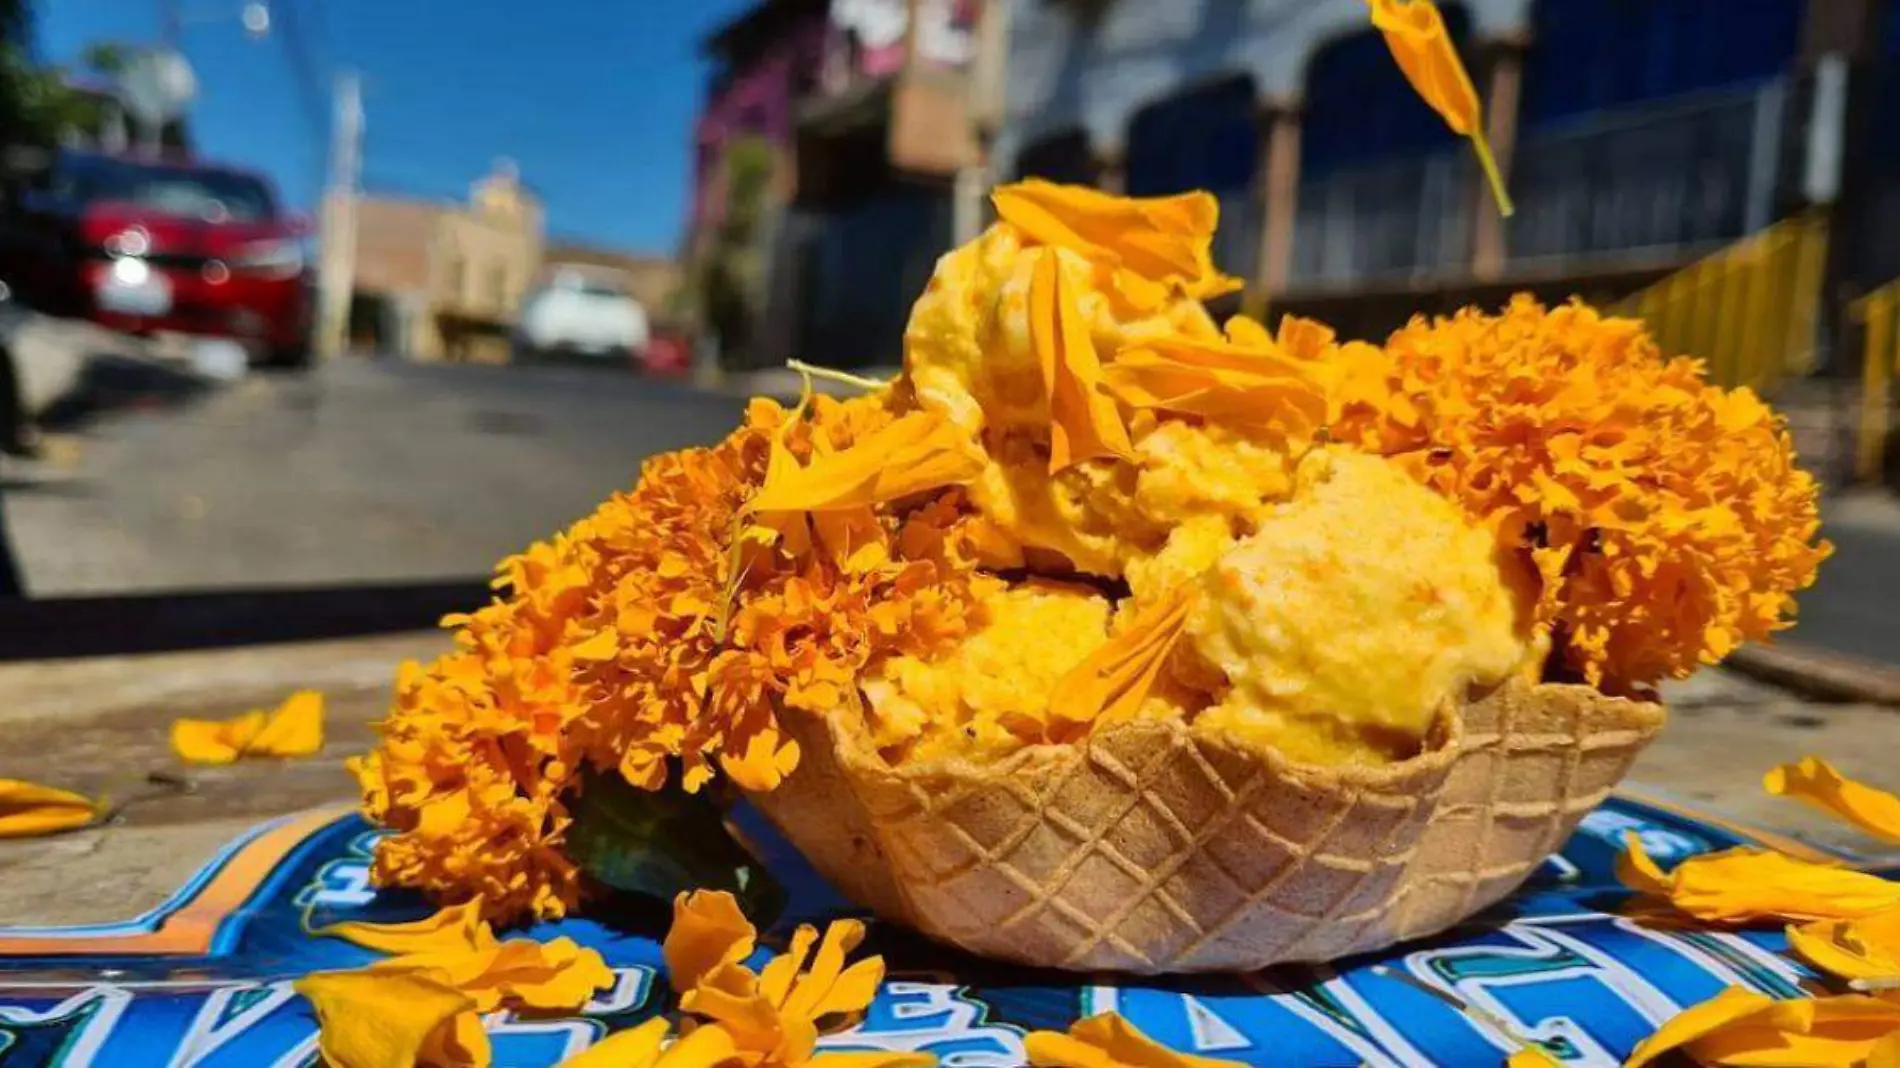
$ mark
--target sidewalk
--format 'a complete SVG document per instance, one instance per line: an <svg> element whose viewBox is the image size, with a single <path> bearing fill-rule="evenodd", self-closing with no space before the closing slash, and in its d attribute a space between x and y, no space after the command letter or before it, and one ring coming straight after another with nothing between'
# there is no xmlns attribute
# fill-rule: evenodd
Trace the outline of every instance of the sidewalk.
<svg viewBox="0 0 1900 1068"><path fill-rule="evenodd" d="M0 714L9 743L0 752L0 777L20 777L122 798L149 789L140 780L151 771L189 775L194 790L134 805L117 825L52 838L0 841L0 924L101 922L123 918L155 905L238 832L268 818L324 804L353 804L357 793L342 761L374 745L373 723L384 714L397 663L406 658L428 659L449 646L445 633L425 632L380 638L260 647L240 650L0 665L0 691L10 695ZM1822 705L1723 672L1710 672L1671 689L1672 724L1638 764L1631 780L1755 825L1844 844L1865 845L1834 821L1761 792L1760 774L1776 763L1815 753L1878 785L1900 789L1900 768L1886 756L1900 750L1900 712L1866 706ZM169 752L168 726L177 716L221 717L272 704L299 688L319 688L327 697L327 745L317 758L296 762L251 761L224 768L183 768Z"/></svg>

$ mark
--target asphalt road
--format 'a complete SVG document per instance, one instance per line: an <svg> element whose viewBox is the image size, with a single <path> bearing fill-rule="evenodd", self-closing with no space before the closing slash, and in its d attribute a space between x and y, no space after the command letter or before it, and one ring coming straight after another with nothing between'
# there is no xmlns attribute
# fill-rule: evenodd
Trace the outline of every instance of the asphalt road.
<svg viewBox="0 0 1900 1068"><path fill-rule="evenodd" d="M1786 634L1787 641L1817 646L1837 652L1900 666L1900 499L1877 493L1838 500L1824 509L1824 533L1835 545L1835 555L1823 564L1817 585L1800 597L1798 621Z"/></svg>
<svg viewBox="0 0 1900 1068"><path fill-rule="evenodd" d="M484 575L499 558L563 527L636 477L641 461L655 452L715 440L732 427L742 406L736 401L611 370L441 366L350 360L300 375L256 375L215 391L153 378L96 389L98 409L72 414L46 458L27 468L0 469L7 524L29 595L40 596L427 579Z"/></svg>

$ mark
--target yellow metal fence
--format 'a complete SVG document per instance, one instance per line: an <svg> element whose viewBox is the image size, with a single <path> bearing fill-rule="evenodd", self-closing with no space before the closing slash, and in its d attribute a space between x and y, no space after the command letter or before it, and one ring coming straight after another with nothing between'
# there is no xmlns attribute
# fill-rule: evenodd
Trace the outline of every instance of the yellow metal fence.
<svg viewBox="0 0 1900 1068"><path fill-rule="evenodd" d="M1853 313L1864 325L1864 355L1861 407L1856 446L1855 473L1857 480L1869 482L1879 481L1887 473L1883 470L1887 456L1892 400L1892 382L1900 370L1900 333L1895 330L1900 314L1900 280L1895 280L1867 294L1852 306Z"/></svg>
<svg viewBox="0 0 1900 1068"><path fill-rule="evenodd" d="M1728 387L1748 386L1762 392L1812 367L1827 239L1826 220L1818 215L1804 215L1781 222L1686 267L1622 301L1613 309L1617 314L1643 319L1666 355L1693 355L1706 361L1711 380Z"/></svg>

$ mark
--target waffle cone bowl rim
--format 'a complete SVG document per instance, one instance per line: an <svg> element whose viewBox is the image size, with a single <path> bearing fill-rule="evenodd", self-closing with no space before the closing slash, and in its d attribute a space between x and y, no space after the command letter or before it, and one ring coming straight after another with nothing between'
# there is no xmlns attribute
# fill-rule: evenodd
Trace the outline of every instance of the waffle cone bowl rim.
<svg viewBox="0 0 1900 1068"><path fill-rule="evenodd" d="M1135 720L1111 725L1073 743L1032 745L985 764L960 756L892 767L845 718L857 712L849 704L820 713L789 710L782 718L803 752L799 766L775 791L751 793L752 801L829 881L858 906L976 955L1030 966L1146 974L1250 971L1275 964L1332 959L1443 931L1513 891L1607 794L1667 719L1659 702L1611 696L1582 685L1511 682L1467 704L1440 709L1429 744L1419 755L1384 765L1322 765L1293 760L1272 747L1211 731L1197 732L1180 720ZM1168 920L1131 925L1135 905L1114 914L1103 931L1019 942L1010 934L1016 913L1000 922L958 921L943 915L958 895L934 890L919 869L935 863L930 840L917 847L915 827L886 818L948 797L947 807L993 789L1026 809L1025 792L1039 801L1010 834L1026 839L1057 819L1069 781L1107 765L1127 773L1119 750L1160 753L1125 786L1126 807L1171 808L1151 801L1149 777L1181 753L1201 768L1234 767L1247 773L1244 790L1217 803L1223 821L1255 821L1256 812L1241 802L1264 793L1285 801L1286 810L1339 805L1325 835L1337 832L1363 810L1375 821L1393 812L1392 826L1366 837L1365 864L1379 872L1370 894L1357 882L1346 893L1372 902L1333 930L1335 901L1317 916L1301 912L1289 925L1311 928L1287 945L1261 945L1203 946L1215 935L1205 933L1190 951L1151 950L1169 939ZM1510 802L1497 796L1510 777L1513 742L1528 740L1535 752L1567 754L1555 796ZM1469 877L1430 870L1439 862L1423 856L1435 835L1457 844L1458 821L1480 825ZM1511 729L1514 713L1553 708L1595 730L1550 733ZM1257 896L1283 886L1324 879L1325 855L1293 856ZM1524 846L1497 856L1487 836L1515 818L1535 825ZM988 876L1003 865L986 856L951 870L953 878L974 877L1007 898L1018 891ZM1609 750L1611 769L1574 793L1572 778L1586 756ZM1183 870L1209 846L1195 837L1169 858L1169 871ZM1470 713L1491 708L1505 722L1498 730L1469 729ZM1222 788L1206 782L1172 798L1175 804ZM1481 804L1450 797L1476 784L1486 795ZM1179 923L1198 927L1189 908L1170 904ZM1116 829L1094 831L1089 850ZM1137 896L1166 897L1149 884Z"/></svg>

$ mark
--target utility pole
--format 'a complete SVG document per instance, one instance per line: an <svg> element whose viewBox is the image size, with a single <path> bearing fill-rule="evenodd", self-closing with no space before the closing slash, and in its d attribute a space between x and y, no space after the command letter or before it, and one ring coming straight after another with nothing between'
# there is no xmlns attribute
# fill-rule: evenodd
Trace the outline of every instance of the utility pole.
<svg viewBox="0 0 1900 1068"><path fill-rule="evenodd" d="M330 359L342 355L346 346L350 305L354 284L358 224L357 211L364 121L359 74L345 71L337 76L328 185L323 197L319 270L319 330L317 345L319 356Z"/></svg>

